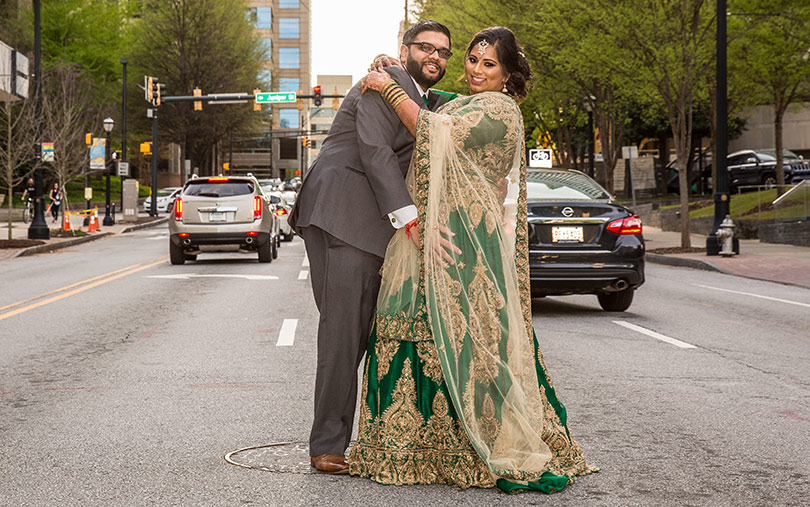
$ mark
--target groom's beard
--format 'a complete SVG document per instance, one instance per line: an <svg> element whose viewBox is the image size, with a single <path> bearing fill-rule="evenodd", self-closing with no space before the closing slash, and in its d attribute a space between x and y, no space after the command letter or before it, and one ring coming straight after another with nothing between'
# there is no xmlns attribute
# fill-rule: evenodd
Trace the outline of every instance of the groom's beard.
<svg viewBox="0 0 810 507"><path fill-rule="evenodd" d="M440 81L444 76L446 69L440 69L439 73L435 78L427 75L422 70L424 65L428 63L427 60L420 62L410 58L406 58L406 68L408 72L423 89L427 90ZM430 62L434 64L438 66L435 62Z"/></svg>

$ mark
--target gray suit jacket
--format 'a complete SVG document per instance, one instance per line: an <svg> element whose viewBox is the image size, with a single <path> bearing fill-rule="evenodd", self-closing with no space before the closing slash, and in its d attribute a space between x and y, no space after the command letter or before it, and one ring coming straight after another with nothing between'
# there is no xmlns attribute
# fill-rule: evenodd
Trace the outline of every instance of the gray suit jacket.
<svg viewBox="0 0 810 507"><path fill-rule="evenodd" d="M376 92L370 91L361 96L359 82L347 94L336 116L317 158L310 167L288 220L292 228L298 232L304 227L314 225L352 246L383 258L387 245L395 230L389 221L387 214L413 203L405 185L405 177L411 158L414 140L391 107ZM426 107L409 75L399 67L390 67L386 69L420 107ZM427 97L431 109L435 110L444 101L438 94L432 93Z"/></svg>

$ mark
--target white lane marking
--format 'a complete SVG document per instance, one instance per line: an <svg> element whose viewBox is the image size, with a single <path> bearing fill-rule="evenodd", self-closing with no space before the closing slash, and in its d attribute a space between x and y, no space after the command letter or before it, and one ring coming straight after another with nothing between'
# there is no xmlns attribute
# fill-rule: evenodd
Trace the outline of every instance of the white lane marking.
<svg viewBox="0 0 810 507"><path fill-rule="evenodd" d="M300 271L298 276L298 280L306 280L308 276L308 272L307 270L304 270Z"/></svg>
<svg viewBox="0 0 810 507"><path fill-rule="evenodd" d="M309 267L309 260L307 256L305 254L304 257L302 264L302 267Z"/></svg>
<svg viewBox="0 0 810 507"><path fill-rule="evenodd" d="M170 279L184 279L184 280L192 278L237 278L249 280L278 280L278 276L266 275L254 275L232 274L196 274L191 273L187 274L157 275L147 277L147 278Z"/></svg>
<svg viewBox="0 0 810 507"><path fill-rule="evenodd" d="M613 321L613 323L657 339L684 349L692 349L697 347L688 343L672 338L625 321Z"/></svg>
<svg viewBox="0 0 810 507"><path fill-rule="evenodd" d="M276 346L293 346L295 337L295 332L297 325L298 319L284 319L279 335L278 340Z"/></svg>
<svg viewBox="0 0 810 507"><path fill-rule="evenodd" d="M768 300L810 308L810 304L792 301L783 299L760 295L752 293L738 291L726 289L703 285L695 284L696 286L709 289L731 293L759 298Z"/></svg>
<svg viewBox="0 0 810 507"><path fill-rule="evenodd" d="M144 239L149 240L164 240L170 236L167 234L164 235L154 236L146 238Z"/></svg>

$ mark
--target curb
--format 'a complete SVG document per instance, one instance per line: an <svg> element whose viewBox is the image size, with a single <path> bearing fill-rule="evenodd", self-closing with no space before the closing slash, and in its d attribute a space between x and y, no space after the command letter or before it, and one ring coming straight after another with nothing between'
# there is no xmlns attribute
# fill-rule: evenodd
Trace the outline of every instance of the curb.
<svg viewBox="0 0 810 507"><path fill-rule="evenodd" d="M696 259L685 258L658 254L647 253L645 256L647 261L654 263L678 267L683 267L701 270L719 272L725 274L733 274L709 262Z"/></svg>
<svg viewBox="0 0 810 507"><path fill-rule="evenodd" d="M58 249L65 248L92 241L116 234L113 232L103 232L96 235L79 237L49 244L35 246L23 249L14 254L9 258L14 258L50 252ZM122 234L145 228L163 224L168 221L168 217L164 217L148 222L131 226L126 228L120 232Z"/></svg>
<svg viewBox="0 0 810 507"><path fill-rule="evenodd" d="M15 253L11 258L15 258L19 257L32 255L40 253L46 253L51 251L76 245L96 240L108 236L115 234L111 232L105 232L97 235L80 237L50 244L36 246L23 249Z"/></svg>
<svg viewBox="0 0 810 507"><path fill-rule="evenodd" d="M138 230L155 226L163 224L168 222L168 217L164 217L148 222L131 226L126 228L121 231L122 234L132 232Z"/></svg>

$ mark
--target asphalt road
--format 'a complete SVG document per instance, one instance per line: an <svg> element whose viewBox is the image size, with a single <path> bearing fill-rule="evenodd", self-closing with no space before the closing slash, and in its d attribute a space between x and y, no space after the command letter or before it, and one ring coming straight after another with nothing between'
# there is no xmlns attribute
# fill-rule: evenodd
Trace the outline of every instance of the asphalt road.
<svg viewBox="0 0 810 507"><path fill-rule="evenodd" d="M286 473L247 469L228 464L223 456L238 449L281 442L305 443L310 429L317 319L301 240L283 244L278 260L260 265L254 255L232 253L202 254L197 262L175 267L167 263L167 232L163 227L100 240L54 253L0 261L0 505L397 505L770 505L805 505L810 494L810 330L810 290L713 273L652 265L631 309L618 315L602 312L593 296L535 299L534 324L559 396L567 406L572 433L601 473L582 478L560 494L508 496L497 491L461 490L443 486L384 487L363 479L312 474L292 456Z"/></svg>

